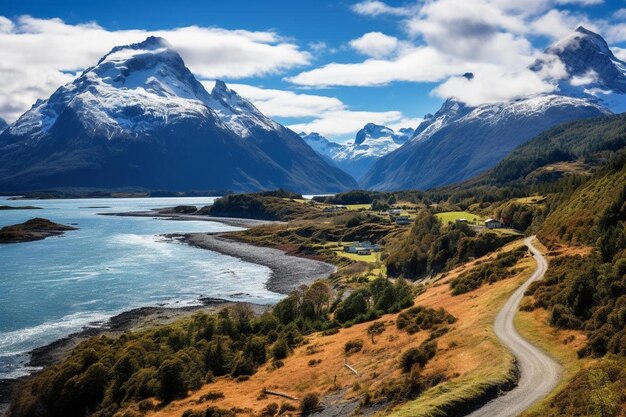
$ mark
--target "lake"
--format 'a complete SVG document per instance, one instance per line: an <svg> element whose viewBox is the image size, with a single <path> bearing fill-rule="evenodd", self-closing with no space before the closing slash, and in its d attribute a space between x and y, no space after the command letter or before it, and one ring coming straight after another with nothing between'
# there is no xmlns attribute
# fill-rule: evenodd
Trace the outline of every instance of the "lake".
<svg viewBox="0 0 626 417"><path fill-rule="evenodd" d="M0 245L0 378L15 378L29 373L27 352L89 326L98 326L112 316L137 307L159 305L172 307L197 304L200 297L210 297L267 304L276 302L283 297L266 289L265 284L270 276L270 268L245 262L235 258L164 239L160 234L180 232L219 232L241 230L218 222L198 221L177 221L139 217L102 216L97 213L134 211L181 205L205 206L212 203L215 197L186 198L73 199L69 200L28 200L10 201L0 196L0 205L34 205L42 210L14 210L0 211L0 227L23 222L34 217L44 217L58 223L75 225L79 230L67 232L62 236L34 242Z"/></svg>

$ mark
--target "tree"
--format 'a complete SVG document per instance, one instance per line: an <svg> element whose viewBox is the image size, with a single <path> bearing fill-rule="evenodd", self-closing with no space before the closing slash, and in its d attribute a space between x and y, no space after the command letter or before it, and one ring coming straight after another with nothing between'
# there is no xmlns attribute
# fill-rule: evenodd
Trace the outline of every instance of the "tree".
<svg viewBox="0 0 626 417"><path fill-rule="evenodd" d="M591 369L588 376L591 389L591 405L594 417L614 417L618 415L620 407L618 399L611 388L611 382L606 372L602 369Z"/></svg>
<svg viewBox="0 0 626 417"><path fill-rule="evenodd" d="M286 358L289 352L289 346L285 337L280 337L274 344L272 347L272 355L275 360L278 360Z"/></svg>
<svg viewBox="0 0 626 417"><path fill-rule="evenodd" d="M315 281L307 291L304 297L304 303L311 305L315 319L319 319L322 315L324 307L328 307L328 304L332 296L331 288L325 283L321 281Z"/></svg>
<svg viewBox="0 0 626 417"><path fill-rule="evenodd" d="M158 395L166 403L183 396L187 394L187 387L183 378L183 366L180 360L176 358L165 360L158 371L159 385Z"/></svg>
<svg viewBox="0 0 626 417"><path fill-rule="evenodd" d="M375 342L374 337L383 333L385 329L385 325L384 322L375 322L369 326L367 331L368 333L371 337L372 344L376 343Z"/></svg>

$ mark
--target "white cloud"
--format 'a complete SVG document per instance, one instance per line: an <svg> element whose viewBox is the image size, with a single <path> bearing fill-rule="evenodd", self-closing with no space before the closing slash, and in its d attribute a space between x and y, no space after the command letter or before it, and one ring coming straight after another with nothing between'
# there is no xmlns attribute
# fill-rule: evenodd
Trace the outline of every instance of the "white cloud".
<svg viewBox="0 0 626 417"><path fill-rule="evenodd" d="M501 73L498 68L485 68L476 73L473 79L469 80L464 77L452 77L432 91L435 95L445 98L454 98L471 106L476 106L487 103L494 103L553 91L555 86L543 80L537 73L527 70L514 73Z"/></svg>
<svg viewBox="0 0 626 417"><path fill-rule="evenodd" d="M397 111L374 112L366 111L355 111L343 110L341 111L333 111L322 114L321 116L309 122L293 124L287 127L297 132L317 132L325 136L332 137L352 138L354 134L366 124L370 122L383 125L390 125L406 127L417 127L414 124L416 119L406 119L401 112Z"/></svg>
<svg viewBox="0 0 626 417"><path fill-rule="evenodd" d="M415 6L408 6L398 7L390 6L384 2L375 0L367 0L355 4L350 8L357 14L374 17L382 15L401 16L407 16L413 13L416 8Z"/></svg>
<svg viewBox="0 0 626 417"><path fill-rule="evenodd" d="M67 24L59 19L39 19L28 16L22 16L13 21L0 16L0 115L11 121L16 118L39 98L46 98L60 85L72 79L71 74L95 64L99 58L115 46L142 41L149 35L162 36L179 52L193 73L205 78L239 78L278 73L310 62L309 53L300 50L297 45L282 38L274 32L257 32L193 26L161 31L125 30L111 31L92 23L73 25Z"/></svg>
<svg viewBox="0 0 626 417"><path fill-rule="evenodd" d="M626 19L626 8L620 8L613 13L613 17L616 19Z"/></svg>
<svg viewBox="0 0 626 417"><path fill-rule="evenodd" d="M267 89L245 84L228 83L228 87L233 90L246 99L250 101L265 115L271 117L314 117L326 112L344 110L346 107L342 101L334 97L323 96L319 95L297 93L290 91L274 89ZM203 81L202 83L209 92L214 87L214 81Z"/></svg>
<svg viewBox="0 0 626 417"><path fill-rule="evenodd" d="M356 132L369 122L384 124L396 130L402 127L410 127L415 128L423 119L405 117L400 111L384 111L380 112L364 111L352 111L347 105L337 98L312 94L297 93L292 91L262 88L246 84L228 83L228 87L255 105L261 112L270 117L311 119L309 121L291 124L288 127L297 132L303 131L307 133L315 132L325 135L328 139L339 141L347 139L353 139ZM201 81L209 92L214 86L214 81Z"/></svg>
<svg viewBox="0 0 626 417"><path fill-rule="evenodd" d="M512 99L554 90L553 82L565 76L565 69L561 62L548 62L539 73L535 73L526 69L539 57L547 58L530 41L533 37L542 36L557 39L565 36L581 25L607 36L608 41L618 42L626 39L626 23L618 24L599 19L591 19L579 9L567 9L566 6L591 6L604 3L600 0L428 0L397 8L378 1L363 1L352 8L357 13L370 16L391 15L398 17L410 40L396 40L398 45L392 53L384 50L361 62L347 63L330 63L287 78L290 82L305 86L378 86L400 81L417 82L444 82L432 92L444 98L453 97L472 105ZM471 71L476 77L470 81L460 75ZM365 39L367 34L358 39Z"/></svg>
<svg viewBox="0 0 626 417"><path fill-rule="evenodd" d="M388 56L398 49L399 40L395 37L384 34L380 32L369 32L360 37L349 42L350 46L357 51L365 55L375 58L383 58Z"/></svg>
<svg viewBox="0 0 626 417"><path fill-rule="evenodd" d="M518 68L531 62L531 57L533 50L531 43L519 34L526 30L525 22L515 14L507 13L499 7L495 6L487 0L474 0L470 2L463 0L440 0L427 3L421 10L419 14L407 21L407 29L411 35L420 35L428 45L447 55L470 62L496 63L512 68Z"/></svg>
<svg viewBox="0 0 626 417"><path fill-rule="evenodd" d="M626 61L626 48L612 47L611 49L615 56L619 59L623 61Z"/></svg>
<svg viewBox="0 0 626 417"><path fill-rule="evenodd" d="M595 71L591 70L590 71L586 73L581 76L575 76L571 78L570 84L574 86L582 86L591 84L597 81L598 77L598 75Z"/></svg>
<svg viewBox="0 0 626 417"><path fill-rule="evenodd" d="M566 10L562 10L552 9L543 15L533 20L529 25L529 32L536 35L544 35L554 39L559 39L571 34L578 26L583 26L590 30L600 31L596 24L592 22L584 15L572 13Z"/></svg>
<svg viewBox="0 0 626 417"><path fill-rule="evenodd" d="M606 23L604 32L606 36L606 41L617 43L626 41L626 23L610 23L612 24Z"/></svg>
<svg viewBox="0 0 626 417"><path fill-rule="evenodd" d="M433 48L427 47L417 47L406 50L398 57L391 60L369 59L363 62L346 64L333 63L308 71L286 79L293 83L305 86L370 86L383 85L395 81L432 82L441 80L450 75L466 72L462 62L442 54Z"/></svg>

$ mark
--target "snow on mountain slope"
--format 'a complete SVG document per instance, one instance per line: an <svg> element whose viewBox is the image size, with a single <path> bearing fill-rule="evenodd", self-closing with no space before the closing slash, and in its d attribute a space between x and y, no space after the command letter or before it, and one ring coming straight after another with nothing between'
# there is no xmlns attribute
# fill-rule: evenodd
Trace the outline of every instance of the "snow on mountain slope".
<svg viewBox="0 0 626 417"><path fill-rule="evenodd" d="M4 119L0 118L0 135L8 126L8 125L6 121Z"/></svg>
<svg viewBox="0 0 626 417"><path fill-rule="evenodd" d="M331 141L316 133L306 134L302 131L301 136L315 151L334 162L337 166L357 179L364 174L371 165L379 158L397 149L411 138L414 132L413 128L403 128L397 133L390 128L372 123L368 123L357 133L354 140L341 145Z"/></svg>
<svg viewBox="0 0 626 417"><path fill-rule="evenodd" d="M308 134L304 132L300 132L299 134L306 143L316 152L323 157L330 161L333 161L334 156L343 149L343 146L338 143L329 140L318 133L314 132Z"/></svg>
<svg viewBox="0 0 626 417"><path fill-rule="evenodd" d="M46 134L54 124L62 112L69 108L76 112L85 129L99 131L109 138L120 134L131 135L186 118L216 118L206 104L212 101L209 95L186 67L178 54L169 48L165 40L150 36L146 41L137 44L115 48L101 59L96 66L89 68L74 81L59 88L48 100L40 101L14 123L9 130L12 135L19 136L30 135L36 138Z"/></svg>
<svg viewBox="0 0 626 417"><path fill-rule="evenodd" d="M464 180L494 166L514 148L554 125L574 120L611 114L611 111L626 110L626 64L615 57L602 37L581 27L546 50L544 55L529 68L533 71L551 73L546 70L548 66L565 68L557 78L547 80L554 83L556 90L553 94L544 94L511 101L472 107L451 99L447 100L435 115L427 115L416 131L410 142L378 160L360 180L364 187L378 189L429 188Z"/></svg>
<svg viewBox="0 0 626 417"><path fill-rule="evenodd" d="M214 189L255 190L281 187L299 192L323 192L343 190L355 187L356 183L346 174L322 159L293 132L272 121L219 80L210 95L186 67L181 57L162 38L149 37L144 42L114 48L93 67L87 69L73 81L61 87L46 100L39 101L0 135L0 189L8 190L76 186L108 188L134 186L155 189Z"/></svg>
<svg viewBox="0 0 626 417"><path fill-rule="evenodd" d="M557 42L546 50L544 57L540 58L531 66L531 70L540 72L547 66L554 65L555 61L562 63L567 74L554 81L558 84L559 94L584 98L594 100L616 112L626 110L626 63L620 60L613 54L605 40L599 35L582 27L578 27L574 32Z"/></svg>
<svg viewBox="0 0 626 417"><path fill-rule="evenodd" d="M241 97L234 91L229 89L223 81L217 80L211 94L211 100L207 103L217 114L224 123L234 132L243 137L248 137L252 135L254 130L258 128L268 131L279 129L279 124L273 121L264 115L249 102Z"/></svg>
<svg viewBox="0 0 626 417"><path fill-rule="evenodd" d="M426 189L467 179L495 165L516 147L549 128L564 122L610 114L608 110L588 100L556 95L545 95L510 102L493 104L465 109L464 114L459 114L434 128L424 129L402 147L378 160L360 180L362 186L372 189L390 190L419 188ZM439 122L436 117L432 123Z"/></svg>

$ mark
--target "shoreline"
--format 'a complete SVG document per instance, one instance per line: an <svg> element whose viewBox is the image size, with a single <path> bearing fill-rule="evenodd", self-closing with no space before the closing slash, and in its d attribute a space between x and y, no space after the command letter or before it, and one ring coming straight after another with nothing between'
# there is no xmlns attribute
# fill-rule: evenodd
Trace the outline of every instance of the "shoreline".
<svg viewBox="0 0 626 417"><path fill-rule="evenodd" d="M270 291L286 295L300 286L329 276L337 270L335 266L321 261L289 255L278 249L252 245L227 238L228 231L216 234L206 233L166 234L162 236L188 245L238 258L244 261L268 267L271 271L270 277L265 284ZM251 306L256 313L261 314L272 306L211 298L200 298L202 304L195 306L173 307L149 306L132 309L112 317L102 326L84 329L57 340L49 344L29 351L30 359L27 365L45 368L61 361L79 343L92 337L102 335L116 336L126 331L136 331L155 326L167 324L200 311L215 312L222 308L242 303ZM166 214L152 211L117 213L101 213L101 215L162 218L167 220L184 221L196 220L217 222L236 227L248 228L260 225L280 222L252 219L176 214ZM14 379L0 379L0 417L7 412L15 391L21 383L35 376L38 372L27 376Z"/></svg>
<svg viewBox="0 0 626 417"><path fill-rule="evenodd" d="M146 217L157 218L174 221L204 221L222 223L234 227L249 228L261 225L270 224L285 224L285 222L266 220L231 217L219 217L215 216L175 213L164 213L160 211L161 209L156 209L154 210L107 213L98 213L98 215L109 216L132 217Z"/></svg>
<svg viewBox="0 0 626 417"><path fill-rule="evenodd" d="M268 290L286 295L300 286L317 280L326 278L338 270L335 266L322 261L290 255L279 249L254 245L227 238L228 233L187 233L185 234L168 234L163 236L171 239L197 247L241 259L241 260L270 268L272 272L266 284Z"/></svg>

